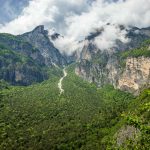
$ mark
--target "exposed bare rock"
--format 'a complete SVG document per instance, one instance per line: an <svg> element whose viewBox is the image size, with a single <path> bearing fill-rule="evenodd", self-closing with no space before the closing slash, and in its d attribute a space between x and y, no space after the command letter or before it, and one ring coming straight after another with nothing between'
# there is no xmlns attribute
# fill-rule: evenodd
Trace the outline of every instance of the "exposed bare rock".
<svg viewBox="0 0 150 150"><path fill-rule="evenodd" d="M50 66L54 64L59 65L57 66L61 66L67 63L66 62L66 61L64 57L60 54L59 50L55 48L53 44L50 40L48 35L48 31L44 29L44 26L43 25L37 26L33 31L25 33L22 35L17 36L19 37L27 42L28 42L38 49L41 53L45 60L45 64L48 66Z"/></svg>
<svg viewBox="0 0 150 150"><path fill-rule="evenodd" d="M116 136L116 141L118 146L122 146L124 144L124 146L122 147L126 148L126 145L125 142L126 144L127 140L131 140L134 145L136 145L136 144L138 140L139 135L140 137L140 130L132 126L127 125L127 126L122 127L115 136Z"/></svg>
<svg viewBox="0 0 150 150"><path fill-rule="evenodd" d="M126 66L124 71L122 75L119 79L117 88L124 90L130 91L134 93L138 93L141 88L146 85L149 85L150 83L150 58L140 57L138 58L127 58L126 62Z"/></svg>
<svg viewBox="0 0 150 150"><path fill-rule="evenodd" d="M150 84L150 59L149 54L147 58L147 56L139 55L141 56L132 57L128 56L122 60L118 54L119 53L124 52L127 50L135 49L141 45L141 43L150 38L150 28L145 28L141 29L134 27L132 27L126 31L128 31L127 38L131 39L129 43L123 43L117 39L116 43L116 47L106 50L100 50L94 43L94 38L103 32L103 31L96 33L92 34L83 41L84 45L80 57L80 61L75 70L76 74L86 80L93 83L97 84L98 87L102 87L107 84L111 84L112 85L116 88L133 93L135 95L139 93L141 89L145 86L149 86ZM147 46L147 50L149 50L150 49L148 45ZM122 66L121 62L124 62L124 66Z"/></svg>

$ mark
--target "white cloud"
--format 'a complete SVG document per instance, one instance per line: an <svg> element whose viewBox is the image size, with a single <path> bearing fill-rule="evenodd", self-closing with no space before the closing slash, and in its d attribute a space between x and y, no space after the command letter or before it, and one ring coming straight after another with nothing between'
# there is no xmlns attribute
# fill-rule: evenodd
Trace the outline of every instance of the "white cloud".
<svg viewBox="0 0 150 150"><path fill-rule="evenodd" d="M110 3L106 2L103 0L97 0L91 7L88 12L66 18L66 19L68 23L68 34L72 34L73 33L75 37L85 36L89 34L93 29L94 28L98 28L108 23L115 24L120 24L128 26L129 25L140 27L145 27L150 25L150 0L127 0L125 1L121 0L115 3Z"/></svg>
<svg viewBox="0 0 150 150"><path fill-rule="evenodd" d="M116 39L119 39L121 42L126 43L130 40L127 38L126 37L127 32L125 30L121 30L118 26L112 25L105 25L104 28L104 30L100 36L96 37L94 42L95 42L98 48L102 50L106 50L114 47L117 46L116 43Z"/></svg>
<svg viewBox="0 0 150 150"><path fill-rule="evenodd" d="M83 46L82 43L80 43L73 38L65 37L58 37L60 38L56 39L54 43L55 47L61 50L61 53L64 53L68 55L69 55L73 54L71 53L77 50L80 51L81 50Z"/></svg>
<svg viewBox="0 0 150 150"><path fill-rule="evenodd" d="M15 34L18 34L32 30L36 26L40 24L44 24L48 28L55 28L57 32L63 35L65 38L56 40L55 46L56 45L61 48L61 50L69 53L73 51L77 45L79 40L86 36L96 28L101 28L102 26L106 27L105 32L95 40L100 47L107 48L107 43L109 46L114 46L116 38L120 38L121 40L125 40L125 33L118 31L118 29L112 26L108 27L105 26L109 21L109 23L114 24L121 24L126 26L130 25L140 27L145 27L150 26L150 0L118 0L117 2L113 2L113 0L109 0L109 2L105 0L96 0L91 4L87 3L87 0L31 0L28 7L24 8L24 9L18 18L8 23L3 26L0 26L0 32L7 32Z"/></svg>
<svg viewBox="0 0 150 150"><path fill-rule="evenodd" d="M54 27L59 30L57 31L62 31L66 29L65 26L65 18L66 18L71 15L76 14L80 14L84 9L84 5L86 9L88 5L89 4L86 4L85 0L77 0L79 1L73 0L32 0L29 2L29 6L24 8L21 14L17 18L6 24L2 27L0 28L0 32L6 32L14 34L20 34L28 31L31 30L37 26L41 24L47 25L45 26L48 28L55 26Z"/></svg>

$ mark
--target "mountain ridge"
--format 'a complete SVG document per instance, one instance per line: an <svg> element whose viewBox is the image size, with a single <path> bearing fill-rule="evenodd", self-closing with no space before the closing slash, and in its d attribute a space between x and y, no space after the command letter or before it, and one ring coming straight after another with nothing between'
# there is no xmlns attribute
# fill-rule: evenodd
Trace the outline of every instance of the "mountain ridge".
<svg viewBox="0 0 150 150"><path fill-rule="evenodd" d="M75 53L71 57L64 56L58 57L62 54L55 49L49 40L47 34L42 25L34 30L24 35L15 36L7 34L0 34L0 79L5 79L0 81L0 149L18 149L55 150L86 150L131 149L147 150L150 146L150 139L149 135L150 131L149 126L150 115L149 114L150 106L149 102L150 98L150 91L149 87L150 77L150 40L146 40L141 35L133 38L135 44L140 36L139 44L145 41L141 47L122 51L115 50L113 51L102 51L92 43L86 39L80 56ZM44 57L44 48L47 48L48 57ZM64 66L68 75L64 78L63 70ZM61 82L62 89L57 85ZM149 30L144 29L147 35ZM60 89L64 91L60 95ZM53 53L55 57L51 60ZM64 58L67 63L64 64ZM59 57L62 60L58 61ZM70 64L71 60L74 63Z"/></svg>
<svg viewBox="0 0 150 150"><path fill-rule="evenodd" d="M70 57L60 53L61 50L55 48L52 40L57 40L61 34L55 33L53 39L49 39L48 31L44 29L44 25L40 25L36 27L36 28L29 32L16 36L8 34L0 34L0 44L6 47L11 50L15 51L33 59L34 62L46 68L49 68L57 66L62 67L73 62L75 62L78 64L75 70L76 74L90 82L96 83L100 88L106 84L112 84L116 88L120 88L120 89L134 92L139 91L141 87L136 90L131 90L131 88L126 87L120 82L125 82L125 80L120 81L122 80L117 77L122 76L122 68L120 65L120 58L115 54L120 52L125 53L122 51L132 51L132 49L137 48L145 40L150 38L150 32L149 28L141 28L134 27L126 28L123 26L118 26L120 30L127 30L127 38L131 39L128 43L124 43L118 40L116 40L117 47L113 47L112 49L106 50L102 50L97 47L98 46L92 42L99 36L105 31L102 29L97 30L86 37L84 41L80 41L83 43L83 47L80 53L74 52ZM143 83L148 81L142 79ZM0 78L5 78L3 74ZM110 26L110 23L105 26ZM16 77L19 76L16 72ZM134 81L130 84L135 84ZM148 66L147 69L148 71ZM134 69L129 69L132 70ZM136 80L138 79L133 79Z"/></svg>
<svg viewBox="0 0 150 150"><path fill-rule="evenodd" d="M100 50L93 42L96 37L99 36L99 33L103 32L103 30L98 31L98 35L94 33L93 37L91 33L89 40L87 36L80 57L79 62L76 68L76 74L88 81L97 84L98 87L102 87L106 84L112 84L115 88L119 88L123 90L137 94L140 90L141 87L142 89L142 83L144 86L147 82L149 86L149 74L150 76L149 69L150 64L149 61L149 42L147 41L147 46L143 46L142 43L146 40L150 40L150 32L149 28L140 29L138 28L132 27L129 31L127 35L130 39L130 43L123 43L119 41L115 41L119 44L117 48L113 48L108 50ZM122 54L127 52L131 52L128 56L129 58L131 55L132 64L129 65L133 65L135 66L130 68L128 67L129 63L126 64L126 67L123 67L121 63L128 60L126 60L120 57L119 53ZM145 60L145 64L147 64L147 67L145 68L141 66L141 70L137 67L141 64L137 62L142 59L138 58L134 58L136 56L136 52L137 53L137 57L143 56L142 51L146 53L147 53L147 58L143 58L143 63ZM127 68L129 69L124 75L124 76L129 76L128 80L124 79L121 81L119 81L123 73ZM133 79L132 83L130 83L129 82L132 76L134 76ZM144 69L148 71L146 77L145 74ZM134 88L135 84L139 88ZM139 33L135 33L138 29ZM132 51L135 55L135 56L133 55L132 56ZM137 64L133 62L135 62L136 60ZM141 55L138 56L140 53L141 53ZM126 83L125 82L129 83L127 85ZM123 81L124 83L121 83Z"/></svg>
<svg viewBox="0 0 150 150"><path fill-rule="evenodd" d="M44 29L44 25L40 25L38 26L30 32L25 33L21 35L19 35L20 38L28 42L38 49L39 49L42 55L45 59L45 64L49 66L53 65L54 62L57 65L62 66L66 64L66 61L64 57L60 54L59 50L55 48L53 44L50 40L48 35L48 31Z"/></svg>

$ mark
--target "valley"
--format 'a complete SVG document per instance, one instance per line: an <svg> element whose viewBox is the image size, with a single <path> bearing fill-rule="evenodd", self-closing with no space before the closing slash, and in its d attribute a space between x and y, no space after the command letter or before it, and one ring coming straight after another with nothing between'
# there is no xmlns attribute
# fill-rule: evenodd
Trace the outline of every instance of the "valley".
<svg viewBox="0 0 150 150"><path fill-rule="evenodd" d="M0 117L1 121L0 126L0 149L37 149L82 149L101 149L109 147L112 140L105 141L104 139L108 137L118 128L122 126L122 123L117 125L119 120L122 120L121 116L123 111L127 109L134 109L135 105L132 106L134 104L138 105L139 100L134 98L131 94L126 93L119 90L115 90L111 85L107 85L101 89L97 89L95 85L87 82L76 76L74 71L75 63L66 68L67 76L63 80L63 88L65 92L59 93L58 83L62 75L65 70L55 68L50 71L51 79L38 84L33 85L26 87L18 86L7 86L1 90L0 95L1 99L0 104L1 112ZM150 96L148 93L147 100L143 101L141 108L147 106ZM148 108L144 108L146 112L150 108L148 104ZM146 127L147 125L141 122L141 125ZM144 94L140 99L145 99ZM146 146L147 142L143 145ZM132 103L131 107L129 104ZM145 117L147 117L148 113Z"/></svg>
<svg viewBox="0 0 150 150"><path fill-rule="evenodd" d="M115 119L121 112L119 111L121 103L124 103L122 110L127 105L132 97L131 95L124 93L120 91L116 91L111 87L108 86L110 97L112 95L116 97L116 100L121 98L123 101L119 103L117 107L112 103L105 107L105 103L109 100L110 101L108 94L102 96L103 90L97 90L96 85L91 85L76 76L73 71L72 67L69 69L67 69L68 75L64 78L63 83L64 92L60 95L59 92L60 92L57 85L59 80L61 76L58 75L51 79L40 84L34 85L27 87L10 87L1 91L1 114L0 118L3 119L3 123L1 125L1 140L0 138L1 144L0 148L2 149L5 147L9 148L10 147L14 148L18 147L26 149L29 147L35 149L38 144L38 149L60 149L85 148L95 147L100 146L100 140L103 136L101 129L108 127L113 125L115 123L109 124L109 120ZM116 114L112 114L113 110ZM109 114L111 116L106 116Z"/></svg>
<svg viewBox="0 0 150 150"><path fill-rule="evenodd" d="M18 36L4 33L0 33L0 125L0 150L63 150L110 150L127 149L148 150L150 141L150 130L149 126L150 114L149 112L150 108L150 47L150 29L146 28L142 29L132 28L128 31L128 35L131 39L129 43L124 43L118 40L118 45L110 50L103 51L96 46L93 41L101 32L92 33L82 41L83 47L79 54L78 50L70 56L60 52L54 45L53 42L44 26L40 25L31 31ZM139 30L138 35L134 30Z"/></svg>

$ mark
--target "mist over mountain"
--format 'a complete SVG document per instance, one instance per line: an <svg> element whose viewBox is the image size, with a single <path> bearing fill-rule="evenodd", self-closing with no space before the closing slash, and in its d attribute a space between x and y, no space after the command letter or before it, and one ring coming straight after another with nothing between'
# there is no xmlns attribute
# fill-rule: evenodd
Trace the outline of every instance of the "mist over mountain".
<svg viewBox="0 0 150 150"><path fill-rule="evenodd" d="M141 28L144 27L148 27L150 23L149 19L150 1L145 0L141 0L111 1L99 0L93 1L90 5L87 0L74 1L76 0L71 1L61 0L56 1L52 0L43 0L45 1L37 0L33 1L29 1L29 5L24 8L18 17L11 21L5 24L0 27L0 32L7 32L15 34L21 34L30 31L37 26L41 24L45 25L46 29L50 29L55 28L58 33L65 37L65 39L60 39L57 43L57 45L67 47L66 53L70 53L70 48L75 49L77 42L83 39L96 29L99 28L105 27L105 32L102 38L100 38L103 42L107 41L108 37L107 36L108 32L112 32L113 39L108 39L113 41L110 41L110 45L112 45L116 34L120 34L120 38L123 39L126 32L120 33L118 29L114 27L115 24L124 25L125 27L134 26ZM112 26L107 27L106 24L111 22ZM140 8L142 4L146 4L142 9ZM141 20L142 17L142 22Z"/></svg>
<svg viewBox="0 0 150 150"><path fill-rule="evenodd" d="M24 0L20 1L14 0L2 0L0 12L0 150L149 150L150 144L150 60L150 0Z"/></svg>

